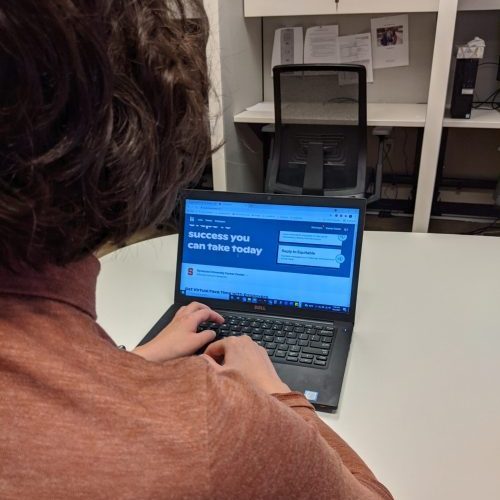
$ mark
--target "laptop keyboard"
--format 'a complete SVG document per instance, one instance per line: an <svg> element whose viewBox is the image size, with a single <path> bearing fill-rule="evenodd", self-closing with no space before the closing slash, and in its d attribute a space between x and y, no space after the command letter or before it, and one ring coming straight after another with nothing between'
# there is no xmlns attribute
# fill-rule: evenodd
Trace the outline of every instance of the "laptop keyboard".
<svg viewBox="0 0 500 500"><path fill-rule="evenodd" d="M336 328L330 323L323 323L263 317L255 317L236 314L222 314L226 322L222 325L211 322L205 322L199 325L198 332L208 329L214 330L217 334L216 340L232 336L248 335L258 344L266 349L269 356L273 362L284 363L319 368L326 368L329 360L331 349L334 343Z"/></svg>

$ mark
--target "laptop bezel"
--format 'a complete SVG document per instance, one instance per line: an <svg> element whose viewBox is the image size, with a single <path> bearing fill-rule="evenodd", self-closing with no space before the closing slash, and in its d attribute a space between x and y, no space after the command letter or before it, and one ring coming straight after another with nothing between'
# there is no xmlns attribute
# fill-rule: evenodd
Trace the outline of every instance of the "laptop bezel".
<svg viewBox="0 0 500 500"><path fill-rule="evenodd" d="M347 198L312 196L305 196L258 193L242 193L192 190L185 190L181 194L180 220L175 287L175 304L185 305L195 301L201 302L216 310L229 310L245 313L262 314L320 321L341 321L354 323L356 307L360 264L366 209L366 200L358 198ZM183 242L185 227L185 199L250 203L304 206L318 206L336 208L356 208L360 210L360 215L357 228L355 257L353 269L353 278L351 292L351 307L348 313L333 311L322 311L310 309L305 310L294 307L252 304L183 295L180 290L180 285L183 251Z"/></svg>

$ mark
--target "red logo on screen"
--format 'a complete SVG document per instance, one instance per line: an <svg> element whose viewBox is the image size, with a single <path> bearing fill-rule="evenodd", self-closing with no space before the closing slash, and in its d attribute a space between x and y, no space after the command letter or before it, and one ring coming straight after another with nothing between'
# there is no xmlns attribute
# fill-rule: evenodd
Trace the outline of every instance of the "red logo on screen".
<svg viewBox="0 0 500 500"><path fill-rule="evenodd" d="M188 268L187 270L187 274L190 276L192 276L194 273L194 269L192 268Z"/></svg>

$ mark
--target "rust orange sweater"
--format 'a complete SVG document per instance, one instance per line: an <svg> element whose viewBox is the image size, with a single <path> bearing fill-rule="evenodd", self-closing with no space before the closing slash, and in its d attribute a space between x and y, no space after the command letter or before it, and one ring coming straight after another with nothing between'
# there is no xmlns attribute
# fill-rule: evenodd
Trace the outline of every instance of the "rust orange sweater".
<svg viewBox="0 0 500 500"><path fill-rule="evenodd" d="M376 479L359 457L330 428L323 424L305 398L297 393L270 396L258 390L236 373L216 374L204 360L192 357L161 364L148 362L136 355L119 350L96 323L95 288L100 263L90 257L65 268L50 267L39 273L29 271L18 276L0 269L0 499L144 499L182 498L197 499L391 499L391 495Z"/></svg>

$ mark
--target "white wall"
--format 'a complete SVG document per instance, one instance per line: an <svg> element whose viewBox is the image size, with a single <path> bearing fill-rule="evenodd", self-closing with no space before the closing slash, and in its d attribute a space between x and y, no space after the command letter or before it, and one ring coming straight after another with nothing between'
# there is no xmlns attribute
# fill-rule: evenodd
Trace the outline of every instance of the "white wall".
<svg viewBox="0 0 500 500"><path fill-rule="evenodd" d="M374 70L374 84L368 84L368 102L413 103L426 103L428 94L437 15L433 13L414 13L409 15L410 45L410 66ZM375 15L310 16L304 17L282 17L264 18L264 100L273 101L273 93L271 71L271 61L274 32L277 28L288 26L301 26L305 28L318 25L339 24L339 35L345 35L370 32L370 19L374 17L383 17L383 14Z"/></svg>
<svg viewBox="0 0 500 500"><path fill-rule="evenodd" d="M239 132L234 123L234 115L242 111L247 107L262 100L261 63L261 19L254 19L244 18L243 11L243 0L218 0L220 35L220 63L222 79L221 95L224 136L225 143L224 148L226 167L227 189L231 191L253 191L260 190L262 186L262 158L261 145L252 141L252 137Z"/></svg>

